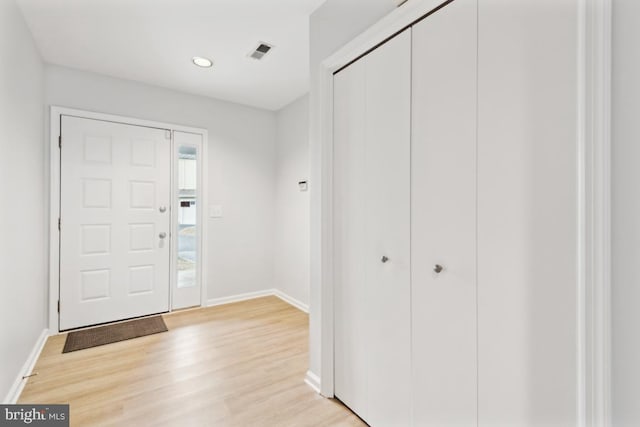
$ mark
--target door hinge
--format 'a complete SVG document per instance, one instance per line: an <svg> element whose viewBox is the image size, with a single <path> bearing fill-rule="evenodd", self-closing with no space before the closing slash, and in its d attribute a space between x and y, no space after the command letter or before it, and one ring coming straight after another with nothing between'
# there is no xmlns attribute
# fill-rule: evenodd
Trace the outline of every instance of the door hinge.
<svg viewBox="0 0 640 427"><path fill-rule="evenodd" d="M57 312L60 313L60 300L58 300L57 305Z"/></svg>
<svg viewBox="0 0 640 427"><path fill-rule="evenodd" d="M62 143L61 134L58 139L59 144L59 148L63 147L62 146Z"/></svg>
<svg viewBox="0 0 640 427"><path fill-rule="evenodd" d="M58 221L58 230L61 231L61 218L59 218Z"/></svg>

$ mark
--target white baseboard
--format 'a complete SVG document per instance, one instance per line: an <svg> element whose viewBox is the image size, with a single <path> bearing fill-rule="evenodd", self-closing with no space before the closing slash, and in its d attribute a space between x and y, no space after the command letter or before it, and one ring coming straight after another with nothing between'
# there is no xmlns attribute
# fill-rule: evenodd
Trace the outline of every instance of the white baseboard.
<svg viewBox="0 0 640 427"><path fill-rule="evenodd" d="M32 371L37 361L49 335L48 329L44 329L35 343L33 348L20 371L19 371L13 384L3 401L4 404L15 404L18 400L27 381L24 377L32 373Z"/></svg>
<svg viewBox="0 0 640 427"><path fill-rule="evenodd" d="M233 303L243 301L269 296L275 296L286 302L296 308L308 314L309 306L277 289L268 289L265 290L234 295L226 297L211 299L207 300L207 306L209 307Z"/></svg>
<svg viewBox="0 0 640 427"><path fill-rule="evenodd" d="M320 393L321 387L321 381L319 377L311 371L307 371L305 377L305 383L311 387L312 389L318 393Z"/></svg>
<svg viewBox="0 0 640 427"><path fill-rule="evenodd" d="M306 313L309 313L309 308L308 304L303 303L300 301L279 290L275 289L274 291L274 295L293 306Z"/></svg>
<svg viewBox="0 0 640 427"><path fill-rule="evenodd" d="M269 289L265 290L240 294L230 296L211 299L207 300L207 306L209 307L227 304L268 296L274 295L274 290Z"/></svg>

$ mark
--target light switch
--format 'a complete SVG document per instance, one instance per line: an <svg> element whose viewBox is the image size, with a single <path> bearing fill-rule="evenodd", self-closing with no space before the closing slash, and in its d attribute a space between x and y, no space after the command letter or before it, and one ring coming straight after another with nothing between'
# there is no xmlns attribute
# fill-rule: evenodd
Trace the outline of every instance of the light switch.
<svg viewBox="0 0 640 427"><path fill-rule="evenodd" d="M223 216L222 213L222 206L220 205L211 205L209 208L209 217L212 218L220 218Z"/></svg>

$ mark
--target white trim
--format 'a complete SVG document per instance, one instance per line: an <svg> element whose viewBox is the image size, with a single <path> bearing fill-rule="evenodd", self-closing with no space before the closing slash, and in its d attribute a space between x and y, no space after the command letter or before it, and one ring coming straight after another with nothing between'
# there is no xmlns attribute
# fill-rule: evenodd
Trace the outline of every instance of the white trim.
<svg viewBox="0 0 640 427"><path fill-rule="evenodd" d="M354 59L367 52L388 38L401 31L443 4L450 0L408 0L402 7L395 9L372 26L356 37L322 62L321 67L323 71L328 70L332 73L353 61Z"/></svg>
<svg viewBox="0 0 640 427"><path fill-rule="evenodd" d="M321 196L322 200L321 213L322 217L321 232L322 245L321 250L321 259L322 265L320 282L322 295L321 310L321 355L320 390L322 395L329 398L334 397L334 290L333 286L334 280L333 255L334 248L333 231L334 226L333 197L333 97L333 73L327 67L324 71L321 85L320 102L325 106L322 110L322 132L321 136L322 146L322 166L321 171L323 179Z"/></svg>
<svg viewBox="0 0 640 427"><path fill-rule="evenodd" d="M580 426L611 427L611 354L611 273L610 269L611 249L610 218L611 194L610 161L611 139L611 43L612 37L611 0L580 0L578 104L580 109L579 122L579 206L579 275L578 328L580 333L578 337L578 418Z"/></svg>
<svg viewBox="0 0 640 427"><path fill-rule="evenodd" d="M304 312L308 314L309 312L309 305L302 302L277 289L274 290L274 295L282 300Z"/></svg>
<svg viewBox="0 0 640 427"><path fill-rule="evenodd" d="M217 298L209 299L207 302L207 307L211 307L215 306L222 305L244 301L274 295L274 289L268 289L264 290L246 293Z"/></svg>
<svg viewBox="0 0 640 427"><path fill-rule="evenodd" d="M312 372L311 371L307 371L305 377L304 382L312 388L315 392L320 393L321 388L321 384L320 377Z"/></svg>
<svg viewBox="0 0 640 427"><path fill-rule="evenodd" d="M239 294L223 297L208 300L206 306L210 307L229 304L244 301L270 296L274 296L303 312L308 313L308 305L300 301L277 289L266 289L264 290Z"/></svg>
<svg viewBox="0 0 640 427"><path fill-rule="evenodd" d="M57 106L50 106L50 115L49 155L50 163L49 186L49 303L48 327L50 331L59 332L59 320L57 310L57 302L59 298L59 245L58 218L60 210L60 152L58 148L58 137L60 133L60 116L65 115L98 120L177 131L201 134L203 138L202 178L204 183L208 186L208 131L204 129L128 117L103 113L87 111ZM208 262L201 262L202 292L201 300L203 304L207 301L207 270ZM201 231L203 241L207 242L208 230L208 225L203 215L202 227ZM206 206L207 190L202 189L203 206ZM202 258L206 260L206 245L202 246Z"/></svg>
<svg viewBox="0 0 640 427"><path fill-rule="evenodd" d="M319 148L310 150L319 154L320 158L311 158L316 164L311 166L311 171L320 175L312 177L311 181L319 184L314 187L315 194L320 194L312 199L312 210L317 209L320 213L319 221L312 221L311 239L312 249L316 248L320 256L311 258L312 286L320 286L320 376L319 387L322 395L326 397L334 397L334 324L333 293L333 193L332 189L333 161L333 73L385 40L413 23L447 1L441 0L410 0L401 7L394 10L321 63L319 74L319 90L317 105L320 116L319 126L311 136L311 144L320 144Z"/></svg>
<svg viewBox="0 0 640 427"><path fill-rule="evenodd" d="M209 139L207 130L203 130L202 136L201 171L202 188L200 201L202 214L201 221L200 235L201 239L200 250L200 262L201 266L200 270L201 292L201 306L205 307L207 303L208 287L208 275L209 269L208 264L208 253L209 225L208 227L209 217L205 212L208 212L209 200Z"/></svg>
<svg viewBox="0 0 640 427"><path fill-rule="evenodd" d="M49 330L44 329L36 341L22 368L18 373L15 380L3 401L4 404L15 404L18 400L28 379L24 377L31 374L40 355L49 335Z"/></svg>
<svg viewBox="0 0 640 427"><path fill-rule="evenodd" d="M577 278L576 285L576 293L577 297L576 310L576 424L579 427L586 427L586 398L585 379L586 375L585 360L585 290L586 286L585 277L585 252L584 248L586 235L585 202L586 195L585 184L585 152L586 148L585 139L585 101L586 97L585 68L579 64L585 64L586 46L586 4L583 0L579 2L578 7L577 45L578 43L577 59L578 65L576 83L577 94L576 103L578 112L577 116L576 175L577 188L576 209L577 213L576 230L577 241L576 248L576 274Z"/></svg>

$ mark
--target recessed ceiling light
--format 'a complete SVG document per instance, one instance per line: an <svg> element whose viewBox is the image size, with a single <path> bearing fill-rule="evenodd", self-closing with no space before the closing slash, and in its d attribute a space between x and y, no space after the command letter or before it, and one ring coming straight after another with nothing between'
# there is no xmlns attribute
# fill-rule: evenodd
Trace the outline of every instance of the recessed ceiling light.
<svg viewBox="0 0 640 427"><path fill-rule="evenodd" d="M202 57L196 56L192 58L192 62L199 67L208 68L212 67L213 63L210 59Z"/></svg>

